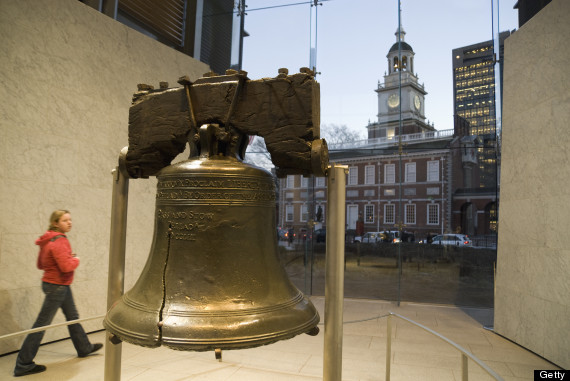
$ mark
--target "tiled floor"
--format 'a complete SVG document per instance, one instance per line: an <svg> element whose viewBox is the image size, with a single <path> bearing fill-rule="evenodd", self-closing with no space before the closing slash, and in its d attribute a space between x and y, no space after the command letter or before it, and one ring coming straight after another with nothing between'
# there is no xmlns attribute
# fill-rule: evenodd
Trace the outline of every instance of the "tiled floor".
<svg viewBox="0 0 570 381"><path fill-rule="evenodd" d="M560 369L541 358L482 327L492 324L492 310L403 303L398 307L393 303L381 301L346 299L344 305L342 380L385 380L387 321L385 315L390 311L402 315L439 333L471 352L506 380L533 380L533 369ZM182 352L163 348L149 349L122 343L122 380L145 381L192 380L297 381L322 379L323 367L324 328L321 321L321 333L315 337L304 335L259 348L223 352L222 362L217 361L213 352ZM420 380L455 381L461 380L461 355L448 344L403 320L393 318L391 373L391 380ZM47 372L22 378L26 380L69 380L104 380L104 350L86 358L77 358L70 340L41 346L35 362L48 366ZM11 378L16 354L0 357L0 381ZM469 380L487 380L491 379L473 362L469 361ZM324 297L312 297L313 302L323 318ZM90 334L92 342L104 342L104 332Z"/></svg>

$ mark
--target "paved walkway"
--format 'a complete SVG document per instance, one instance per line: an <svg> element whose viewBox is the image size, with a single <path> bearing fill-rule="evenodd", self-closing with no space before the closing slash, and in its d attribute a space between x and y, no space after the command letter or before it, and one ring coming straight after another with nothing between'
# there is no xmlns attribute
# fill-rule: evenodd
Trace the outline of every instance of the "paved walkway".
<svg viewBox="0 0 570 381"><path fill-rule="evenodd" d="M400 314L441 334L471 352L507 381L533 380L533 369L559 369L538 356L484 328L492 323L492 310L421 304L403 303L398 307L393 303L382 301L346 299L344 307L343 346L343 380L385 380L385 371L387 319L383 317L391 311ZM138 381L201 380L285 381L322 380L324 329L321 321L321 333L315 337L303 335L267 346L246 350L224 351L222 362L216 360L213 352L183 352L164 348L150 349L123 343L122 364L122 380ZM400 319L393 319L391 367L391 380L413 380L461 381L461 358L459 353L449 345L430 334ZM26 380L59 381L66 380L99 381L104 379L104 350L86 358L77 358L70 340L66 340L41 347L35 362L48 366L47 372L22 378ZM0 380L10 379L17 354L0 357ZM469 360L469 380L491 380L480 368ZM323 318L324 297L312 297L313 302ZM104 332L98 332L90 335L92 342L104 342Z"/></svg>

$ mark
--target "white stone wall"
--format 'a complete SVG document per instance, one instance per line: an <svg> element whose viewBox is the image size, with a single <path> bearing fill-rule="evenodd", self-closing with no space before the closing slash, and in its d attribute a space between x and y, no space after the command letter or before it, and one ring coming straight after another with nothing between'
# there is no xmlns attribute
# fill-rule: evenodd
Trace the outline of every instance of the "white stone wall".
<svg viewBox="0 0 570 381"><path fill-rule="evenodd" d="M495 331L564 368L570 368L570 138L569 130L570 112L570 47L568 38L570 34L570 3L566 0L554 0L505 41L503 135L499 236L495 308Z"/></svg>
<svg viewBox="0 0 570 381"><path fill-rule="evenodd" d="M159 81L168 81L171 86L178 86L176 79L185 74L194 80L209 70L208 66L136 32L75 0L1 0L0 5L0 79L2 97L0 103L0 306L2 313L0 336L32 327L43 300L41 281L42 272L36 268L37 249L34 240L46 230L50 213L55 209L63 208L71 210L74 226L69 235L72 247L81 259L72 288L81 317L104 315L106 308L106 300L112 181L111 170L116 166L120 149L128 144L128 112L132 95L138 83L147 83L158 87ZM149 253L153 224L155 188L155 179L130 181L127 248L126 289L130 288L139 275ZM23 337L0 341L0 354L19 349ZM68 336L66 328L47 331L44 341L48 341ZM83 324L87 331L102 329L101 320ZM65 321L60 311L53 323Z"/></svg>

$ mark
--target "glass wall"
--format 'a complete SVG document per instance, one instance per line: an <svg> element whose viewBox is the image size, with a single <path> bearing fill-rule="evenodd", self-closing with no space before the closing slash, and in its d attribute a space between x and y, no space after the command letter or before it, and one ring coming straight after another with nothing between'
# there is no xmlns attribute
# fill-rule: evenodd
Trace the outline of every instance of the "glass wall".
<svg viewBox="0 0 570 381"><path fill-rule="evenodd" d="M397 151L374 156L369 151L361 160L351 152L330 151L335 158L345 154L350 156L346 193L345 272L345 297L366 298L394 301L445 304L475 307L493 307L494 272L497 254L497 187L483 188L476 180L481 172L477 160L481 152L495 158L495 150L488 152L481 141L472 136L456 136L452 134L443 148L440 142L422 140L422 148L409 144L399 157ZM326 178L309 178L296 175L279 180L278 225L280 259L291 279L298 288L310 295L324 295L326 246L326 216L329 211L326 202ZM491 161L492 168L484 169L496 174L495 161Z"/></svg>

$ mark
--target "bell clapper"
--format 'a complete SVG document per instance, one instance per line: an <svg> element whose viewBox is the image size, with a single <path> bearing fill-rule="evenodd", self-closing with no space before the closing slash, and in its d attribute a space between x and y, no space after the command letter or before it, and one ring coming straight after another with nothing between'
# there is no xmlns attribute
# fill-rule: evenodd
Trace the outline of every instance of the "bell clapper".
<svg viewBox="0 0 570 381"><path fill-rule="evenodd" d="M317 336L319 334L320 330L318 326L314 326L314 327L310 329L310 330L306 332L307 335L312 336Z"/></svg>
<svg viewBox="0 0 570 381"><path fill-rule="evenodd" d="M216 348L215 351L215 355L216 361L217 359L220 363L222 360L222 349L220 348Z"/></svg>
<svg viewBox="0 0 570 381"><path fill-rule="evenodd" d="M122 340L117 336L113 334L110 334L109 340L112 344L116 345L122 343Z"/></svg>

